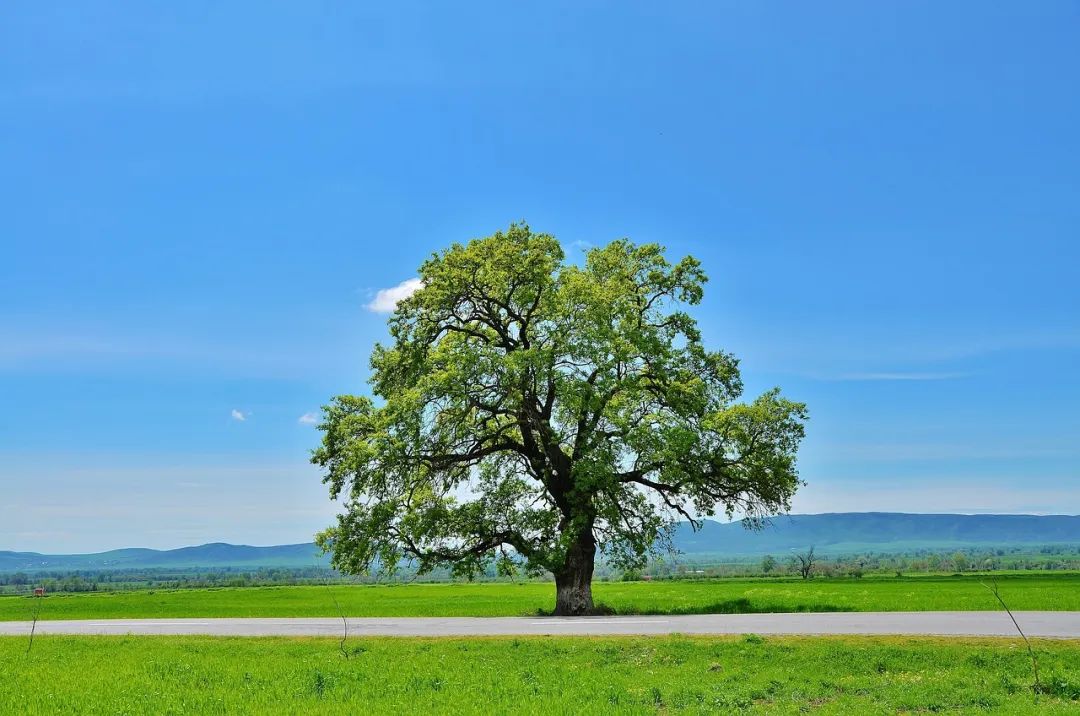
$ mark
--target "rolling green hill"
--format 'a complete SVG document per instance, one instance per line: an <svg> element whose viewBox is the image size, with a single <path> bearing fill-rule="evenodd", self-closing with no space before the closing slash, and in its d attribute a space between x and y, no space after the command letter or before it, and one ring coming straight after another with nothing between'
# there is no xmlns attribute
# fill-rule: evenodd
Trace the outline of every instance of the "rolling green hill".
<svg viewBox="0 0 1080 716"><path fill-rule="evenodd" d="M890 552L971 547L1066 544L1080 545L1080 516L914 514L896 513L836 513L812 515L794 515L778 518L760 531L746 530L741 522L725 523L706 520L701 530L693 531L687 523L679 524L675 534L675 545L687 555L700 554L740 556L780 553L812 546L825 555L865 551ZM261 547L214 543L171 550L123 549L93 554L52 555L0 551L0 572L27 571L256 567L310 567L329 563L312 543Z"/></svg>

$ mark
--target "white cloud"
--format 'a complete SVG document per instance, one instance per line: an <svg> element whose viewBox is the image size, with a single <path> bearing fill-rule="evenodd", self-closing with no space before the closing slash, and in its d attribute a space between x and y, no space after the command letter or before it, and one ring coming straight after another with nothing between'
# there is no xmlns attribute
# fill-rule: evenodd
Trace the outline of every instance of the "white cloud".
<svg viewBox="0 0 1080 716"><path fill-rule="evenodd" d="M318 417L313 413L309 412L302 415L298 418L298 423L306 425L315 425L318 421Z"/></svg>
<svg viewBox="0 0 1080 716"><path fill-rule="evenodd" d="M245 413L237 409L232 409L231 413L231 417L235 420L242 422L246 420L250 413Z"/></svg>
<svg viewBox="0 0 1080 716"><path fill-rule="evenodd" d="M377 313L389 313L393 312L398 302L412 295L424 285L420 278L410 278L393 287L378 290L373 300L365 305L368 310Z"/></svg>

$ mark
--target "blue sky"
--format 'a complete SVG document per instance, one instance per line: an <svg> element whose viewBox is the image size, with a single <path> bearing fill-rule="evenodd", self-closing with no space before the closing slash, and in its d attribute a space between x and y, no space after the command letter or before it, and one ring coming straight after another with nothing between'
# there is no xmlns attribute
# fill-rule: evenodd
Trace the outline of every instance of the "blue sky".
<svg viewBox="0 0 1080 716"><path fill-rule="evenodd" d="M368 310L378 291L407 281L430 252L521 220L558 236L576 261L581 247L625 236L701 258L711 279L699 316L708 342L740 355L750 392L777 384L812 410L796 511L1080 512L1080 287L1080 42L1080 6L1051 1L1036 3L478 3L333 5L318 3L6 3L0 11L0 445L0 550L85 551L131 545L170 547L216 540L262 544L303 541L330 522L334 509L306 456L319 434L302 419L336 393L364 391L368 351L385 332L385 315Z"/></svg>

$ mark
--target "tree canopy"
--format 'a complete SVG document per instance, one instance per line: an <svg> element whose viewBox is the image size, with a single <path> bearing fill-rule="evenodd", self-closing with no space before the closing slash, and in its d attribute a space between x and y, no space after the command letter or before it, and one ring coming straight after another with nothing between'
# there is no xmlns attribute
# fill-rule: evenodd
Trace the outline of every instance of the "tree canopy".
<svg viewBox="0 0 1080 716"><path fill-rule="evenodd" d="M373 397L339 395L323 410L323 440L311 459L323 468L331 495L346 504L337 524L319 536L338 568L348 572L392 571L404 560L413 560L421 573L443 565L470 577L494 562L502 572L553 573L557 586L556 614L581 614L593 610L590 585L596 551L618 568L640 568L663 542L677 519L693 522L720 512L756 521L786 511L797 488L796 452L804 431L805 407L771 390L748 402L739 402L743 389L736 357L704 348L696 321L684 308L701 302L706 277L696 258L668 262L661 246L620 240L587 251L583 266L568 262L556 238L515 224L505 231L433 254L418 270L423 287L399 303L389 322L391 342L375 346L371 358Z"/></svg>

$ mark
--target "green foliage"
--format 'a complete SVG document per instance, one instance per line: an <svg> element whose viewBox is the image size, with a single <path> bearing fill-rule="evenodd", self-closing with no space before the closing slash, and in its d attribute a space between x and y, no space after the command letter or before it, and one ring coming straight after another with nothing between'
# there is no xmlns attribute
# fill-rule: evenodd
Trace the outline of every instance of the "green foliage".
<svg viewBox="0 0 1080 716"><path fill-rule="evenodd" d="M421 574L444 564L458 575L473 576L495 561L504 574L523 566L528 574L577 572L586 586L597 547L616 569L639 569L668 534L674 519L740 512L753 520L786 511L799 482L794 461L806 414L804 406L782 398L777 389L744 403L737 360L726 352L705 350L695 321L682 307L699 303L707 277L691 256L670 264L661 247L620 240L588 252L584 267L567 263L556 239L514 224L509 230L434 254L418 271L424 287L400 303L389 322L392 343L375 347L371 358L373 394L377 397L340 396L324 408L323 439L312 460L323 468L332 497L344 497L348 510L318 541L333 552L333 565L346 572L393 571L406 559L415 561Z"/></svg>
<svg viewBox="0 0 1080 716"><path fill-rule="evenodd" d="M968 557L962 552L957 551L952 556L952 560L955 570L959 572L965 571L968 567L969 561Z"/></svg>
<svg viewBox="0 0 1080 716"><path fill-rule="evenodd" d="M353 713L670 713L709 714L738 712L796 714L808 711L843 714L948 712L953 713L1076 713L1080 672L1080 649L1076 642L1036 641L1040 661L1054 677L1042 694L1031 693L1028 656L1010 640L883 638L645 638L367 639L349 640L363 650L345 660L333 639L162 637L41 637L28 659L24 656L25 639L0 637L0 713L10 714Z"/></svg>
<svg viewBox="0 0 1080 716"><path fill-rule="evenodd" d="M768 574L777 568L777 560L771 555L766 554L762 559L761 568L763 574Z"/></svg>
<svg viewBox="0 0 1080 716"><path fill-rule="evenodd" d="M1064 700L1080 701L1080 674L1073 674L1071 679L1057 674L1052 674L1037 690L1041 693Z"/></svg>
<svg viewBox="0 0 1080 716"><path fill-rule="evenodd" d="M351 616L530 616L550 607L550 582L419 584L383 586L339 586L256 587L233 589L197 589L54 595L41 599L40 619L168 618L181 617L338 617L342 611ZM775 577L766 579L731 579L703 581L602 582L594 585L595 596L619 614L710 613L826 611L1000 610L1000 606L977 577L929 577L808 580ZM1080 574L1003 575L995 578L1005 599L1013 610L1080 610ZM0 620L27 620L31 617L32 597L0 596Z"/></svg>

